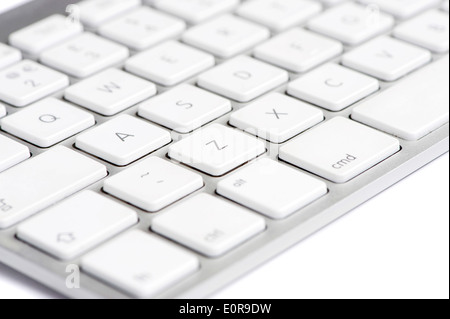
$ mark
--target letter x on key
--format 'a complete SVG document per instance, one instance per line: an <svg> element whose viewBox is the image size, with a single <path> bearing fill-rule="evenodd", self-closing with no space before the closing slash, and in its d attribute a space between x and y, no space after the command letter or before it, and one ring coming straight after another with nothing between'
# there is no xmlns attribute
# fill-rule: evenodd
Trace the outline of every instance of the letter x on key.
<svg viewBox="0 0 450 319"><path fill-rule="evenodd" d="M274 109L273 108L273 112L268 112L265 114L270 115L275 115L278 120L279 120L281 115L286 115L287 117L288 113L279 113Z"/></svg>

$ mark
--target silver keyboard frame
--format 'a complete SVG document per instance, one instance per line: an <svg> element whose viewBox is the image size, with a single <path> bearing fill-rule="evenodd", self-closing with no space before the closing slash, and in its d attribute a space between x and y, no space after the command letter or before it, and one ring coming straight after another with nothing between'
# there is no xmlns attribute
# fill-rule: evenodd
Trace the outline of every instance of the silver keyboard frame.
<svg viewBox="0 0 450 319"><path fill-rule="evenodd" d="M277 221L266 218L267 230L226 255L213 260L196 253L201 262L201 271L171 287L156 298L201 298L206 297L309 236L432 161L449 151L449 123L416 142L401 140L401 151L346 184L336 184L316 176L328 185L329 191L327 195L285 220ZM59 261L16 238L16 226L0 232L0 262L18 271L67 297L76 298L130 298L124 292L83 273L81 273L81 289L67 289L65 283L67 275L66 266L70 264L79 264L79 258L69 263ZM9 33L32 23L54 13L63 13L66 6L79 0L37 0L31 3L0 16L0 41L5 43ZM154 215L135 208L140 218L140 223L134 227L148 232ZM201 173L207 186L195 193L204 192L214 194L219 179ZM340 112L323 111L327 120L337 116L349 117L356 104ZM34 157L45 150L18 139L0 130L3 135L21 142L29 147ZM77 150L87 156L95 159L106 165L111 175L126 169L112 165L81 151ZM268 152L265 156L276 159L280 145L267 143ZM118 202L122 202L102 192L102 180L88 188L100 192ZM167 158L168 146L149 155ZM74 144L75 138L73 137L59 144L75 149ZM111 119L94 113L98 125ZM228 125L229 114L213 122ZM136 115L137 105L121 113ZM184 135L171 132L174 141L181 139ZM247 104L233 102L233 109L239 109ZM6 105L9 114L21 110ZM382 83L380 92L394 84ZM286 84L273 91L286 92ZM158 87L160 93L168 88ZM62 98L62 91L54 95ZM186 82L195 84L194 78ZM433 58L439 59L440 55Z"/></svg>

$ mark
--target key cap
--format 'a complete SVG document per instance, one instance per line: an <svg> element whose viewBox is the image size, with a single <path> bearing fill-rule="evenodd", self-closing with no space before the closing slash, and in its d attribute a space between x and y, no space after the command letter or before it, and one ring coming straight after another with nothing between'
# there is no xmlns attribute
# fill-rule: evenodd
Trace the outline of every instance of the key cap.
<svg viewBox="0 0 450 319"><path fill-rule="evenodd" d="M104 178L107 174L106 167L74 151L62 146L57 146L42 154L20 164L0 174L0 197L7 209L3 211L0 217L0 229L8 228L32 215Z"/></svg>
<svg viewBox="0 0 450 319"><path fill-rule="evenodd" d="M132 210L94 192L90 191L84 191L48 209L36 216L20 225L17 230L17 236L24 241L40 249L61 260L71 260L75 258L130 227L138 222L137 214Z"/></svg>
<svg viewBox="0 0 450 319"><path fill-rule="evenodd" d="M0 70L18 62L22 59L22 55L20 51L16 49L3 44L4 43L0 43Z"/></svg>
<svg viewBox="0 0 450 319"><path fill-rule="evenodd" d="M82 267L84 271L136 297L143 298L151 298L166 288L181 281L199 269L199 262L198 258L166 240L139 230L134 230L121 235L82 258Z"/></svg>
<svg viewBox="0 0 450 319"><path fill-rule="evenodd" d="M166 40L174 38L180 35L186 28L184 21L172 17L147 7L141 7L100 27L98 31L101 35L127 46L134 50L142 51L148 48Z"/></svg>
<svg viewBox="0 0 450 319"><path fill-rule="evenodd" d="M0 121L1 129L7 132L40 147L49 147L58 143L94 125L95 125L95 118L90 114L68 104L54 98L48 98L34 104L21 111L15 113Z"/></svg>
<svg viewBox="0 0 450 319"><path fill-rule="evenodd" d="M158 149L171 142L171 135L166 131L129 115L121 115L89 131L78 136L76 140L76 146L84 151L111 163L120 166L125 166L138 159Z"/></svg>
<svg viewBox="0 0 450 319"><path fill-rule="evenodd" d="M436 10L434 11L429 11L421 15L398 26L394 31L394 36L398 38L423 47L437 53L444 53L449 51L449 17L447 13Z"/></svg>
<svg viewBox="0 0 450 319"><path fill-rule="evenodd" d="M211 70L204 73L199 76L198 81L199 86L239 102L248 102L289 81L289 76L287 72L246 56L239 56L216 67Z"/></svg>
<svg viewBox="0 0 450 319"><path fill-rule="evenodd" d="M279 32L303 23L321 11L322 7L319 3L307 0L256 0L246 2L238 8L237 13L238 14L243 17L265 26L275 32Z"/></svg>
<svg viewBox="0 0 450 319"><path fill-rule="evenodd" d="M79 22L68 19L62 15L52 15L52 16L37 22L25 28L12 33L9 37L10 44L31 55L37 57L42 51L71 38L79 34L83 31L83 27Z"/></svg>
<svg viewBox="0 0 450 319"><path fill-rule="evenodd" d="M4 171L9 168L29 158L30 154L29 149L25 146L10 139L0 134L0 172ZM0 196L0 212L4 211L4 207L2 205L4 200ZM0 188L3 182L0 179Z"/></svg>
<svg viewBox="0 0 450 319"><path fill-rule="evenodd" d="M130 72L165 86L172 86L180 83L202 72L215 65L215 60L213 56L175 41L171 41L162 44L154 48L139 54L129 59L125 65L126 70Z"/></svg>
<svg viewBox="0 0 450 319"><path fill-rule="evenodd" d="M282 143L319 123L323 121L324 117L323 112L309 105L291 98L279 93L272 93L241 109L231 115L230 124L240 129L264 139L268 140L273 143Z"/></svg>
<svg viewBox="0 0 450 319"><path fill-rule="evenodd" d="M1 118L7 115L6 109L4 105L2 104L0 104L0 118Z"/></svg>
<svg viewBox="0 0 450 319"><path fill-rule="evenodd" d="M264 219L245 209L231 203L207 194L199 194L166 211L164 214L160 215L153 219L152 230L203 254L209 257L218 257L226 253L240 245L251 238L264 231L266 227Z"/></svg>
<svg viewBox="0 0 450 319"><path fill-rule="evenodd" d="M332 111L340 111L375 92L379 90L379 82L375 79L333 63L329 63L316 69L302 77L290 83L288 87L288 94L311 103Z"/></svg>
<svg viewBox="0 0 450 319"><path fill-rule="evenodd" d="M250 49L259 43L269 38L270 34L269 30L253 23L245 20L241 18L230 15L226 15L194 27L185 32L182 37L183 41L188 44L215 55L220 58L229 58L244 52Z"/></svg>
<svg viewBox="0 0 450 319"><path fill-rule="evenodd" d="M4 70L0 71L0 99L14 106L21 107L31 104L68 86L69 84L69 78L65 75L50 69L35 62L29 60L25 60Z"/></svg>
<svg viewBox="0 0 450 319"><path fill-rule="evenodd" d="M73 39L51 49L44 51L41 55L41 61L45 64L57 69L74 77L81 78L89 76L102 70L115 65L126 59L129 55L129 50L125 47L90 33L83 33Z"/></svg>
<svg viewBox="0 0 450 319"><path fill-rule="evenodd" d="M311 32L298 28L296 28L281 34L255 48L254 53L255 57L293 72L299 73L308 71L313 68L342 53L343 49L343 45L339 42Z"/></svg>
<svg viewBox="0 0 450 319"><path fill-rule="evenodd" d="M406 78L397 84L357 107L353 111L352 118L363 123L407 140L418 140L443 125L449 121L449 95L448 91L449 81L449 56L443 58L412 75Z"/></svg>
<svg viewBox="0 0 450 319"><path fill-rule="evenodd" d="M327 185L323 182L309 176L299 171L281 164L269 159L262 159L242 169L223 180L218 183L217 192L221 195L269 217L273 219L283 219L289 216L320 198L327 193Z"/></svg>
<svg viewBox="0 0 450 319"><path fill-rule="evenodd" d="M2 0L0 4L0 14L2 14L9 11L30 1L32 0Z"/></svg>
<svg viewBox="0 0 450 319"><path fill-rule="evenodd" d="M401 0L359 0L362 4L369 5L378 6L382 10L400 19L407 19L424 11L430 8L439 4L440 0L407 0L409 1Z"/></svg>
<svg viewBox="0 0 450 319"><path fill-rule="evenodd" d="M81 2L77 3L77 7L78 13L82 23L90 27L95 29L107 21L127 12L128 11L137 7L141 4L141 0L86 0Z"/></svg>
<svg viewBox="0 0 450 319"><path fill-rule="evenodd" d="M351 3L346 3L332 8L312 20L308 23L308 27L312 30L331 37L350 45L358 45L390 29L394 24L394 19L390 16L373 9Z"/></svg>
<svg viewBox="0 0 450 319"><path fill-rule="evenodd" d="M156 94L158 90L154 84L139 78L117 69L111 68L89 78L77 83L66 89L65 94L66 99L105 116L112 116Z"/></svg>
<svg viewBox="0 0 450 319"><path fill-rule="evenodd" d="M214 120L231 111L232 107L230 101L201 89L191 85L183 84L179 86L145 102L140 105L138 114L142 117L171 129L180 133L189 133Z"/></svg>
<svg viewBox="0 0 450 319"><path fill-rule="evenodd" d="M151 157L106 180L104 184L104 191L120 199L149 212L156 212L203 187L204 183L200 175L191 172L157 157Z"/></svg>

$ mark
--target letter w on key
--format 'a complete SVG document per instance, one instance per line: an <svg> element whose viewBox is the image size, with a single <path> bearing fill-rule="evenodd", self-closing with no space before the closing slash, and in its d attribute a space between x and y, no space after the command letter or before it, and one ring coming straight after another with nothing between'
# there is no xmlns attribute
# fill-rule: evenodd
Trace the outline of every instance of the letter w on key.
<svg viewBox="0 0 450 319"><path fill-rule="evenodd" d="M100 91L101 91L109 93L114 93L115 90L119 90L122 88L119 85L113 82L111 82L108 84L102 85L104 86L97 89Z"/></svg>

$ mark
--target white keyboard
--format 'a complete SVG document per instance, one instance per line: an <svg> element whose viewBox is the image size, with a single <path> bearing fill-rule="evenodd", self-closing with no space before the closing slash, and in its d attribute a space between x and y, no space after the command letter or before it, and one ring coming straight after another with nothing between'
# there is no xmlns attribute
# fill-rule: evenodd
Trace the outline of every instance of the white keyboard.
<svg viewBox="0 0 450 319"><path fill-rule="evenodd" d="M432 0L399 1L261 0L191 0L86 0L67 8L69 16L48 9L48 17L9 34L9 43L0 43L0 261L70 297L203 297L309 235L441 155L448 152L449 90L449 26L448 1ZM80 290L66 288L67 266L79 268L83 285Z"/></svg>

